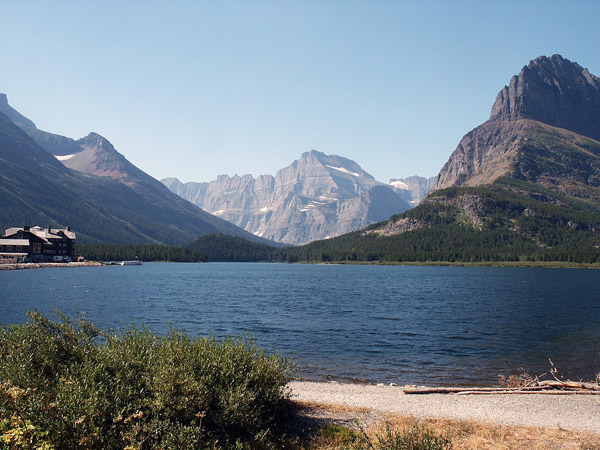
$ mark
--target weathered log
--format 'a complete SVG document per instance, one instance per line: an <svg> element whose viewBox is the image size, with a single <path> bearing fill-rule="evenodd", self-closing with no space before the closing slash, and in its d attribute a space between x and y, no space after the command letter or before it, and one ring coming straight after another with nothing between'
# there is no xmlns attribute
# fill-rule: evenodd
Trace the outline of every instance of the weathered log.
<svg viewBox="0 0 600 450"><path fill-rule="evenodd" d="M582 390L557 390L545 389L547 390L529 391L524 390L497 392L467 391L463 391L455 393L458 395L493 395L497 394L506 395L512 395L516 394L527 395L593 395L600 396L600 391Z"/></svg>
<svg viewBox="0 0 600 450"><path fill-rule="evenodd" d="M406 394L424 394L441 393L445 394L459 392L465 389L461 388L404 388L403 391Z"/></svg>
<svg viewBox="0 0 600 450"><path fill-rule="evenodd" d="M566 381L547 380L539 382L539 386L547 386L555 388L576 389L584 389L596 391L600 391L600 385L595 383L583 382L577 382L568 380Z"/></svg>
<svg viewBox="0 0 600 450"><path fill-rule="evenodd" d="M403 391L406 394L420 394L443 393L445 394L450 393L461 393L466 391L470 392L493 393L499 393L511 391L535 391L546 390L550 388L539 386L529 386L531 387L519 388L465 388L449 387L427 388L404 388Z"/></svg>

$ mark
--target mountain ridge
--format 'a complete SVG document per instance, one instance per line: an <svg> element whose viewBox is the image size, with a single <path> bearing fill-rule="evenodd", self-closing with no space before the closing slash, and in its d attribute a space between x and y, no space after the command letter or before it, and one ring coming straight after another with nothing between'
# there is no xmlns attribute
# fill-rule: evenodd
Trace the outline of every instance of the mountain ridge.
<svg viewBox="0 0 600 450"><path fill-rule="evenodd" d="M162 179L163 183L178 195L256 235L289 244L304 244L311 241L330 237L359 229L371 223L383 220L393 214L411 208L398 190L389 185L377 181L354 161L340 156L326 154L315 149L304 153L287 167L281 169L274 175L262 175L256 178L250 175L234 176L221 175L211 182L197 183L183 183L173 178Z"/></svg>

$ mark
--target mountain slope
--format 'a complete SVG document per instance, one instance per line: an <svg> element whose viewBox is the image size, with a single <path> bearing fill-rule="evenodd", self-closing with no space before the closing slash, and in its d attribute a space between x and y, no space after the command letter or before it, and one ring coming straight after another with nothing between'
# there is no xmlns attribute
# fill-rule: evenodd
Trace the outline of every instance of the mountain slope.
<svg viewBox="0 0 600 450"><path fill-rule="evenodd" d="M417 261L471 262L500 261L552 261L590 263L600 263L600 209L584 201L560 194L536 184L504 178L498 180L492 185L472 187L454 187L432 193L418 206L385 222L373 225L364 230L323 241L318 241L305 246L286 250L289 259L300 261L387 261L394 262Z"/></svg>
<svg viewBox="0 0 600 450"><path fill-rule="evenodd" d="M410 208L409 204L391 186L378 182L353 161L339 156L329 155L314 150L304 154L289 166L278 171L275 176L264 175L255 179L250 175L229 177L224 175L209 183L182 183L175 179L166 179L161 181L174 192L204 209L245 229L253 234L284 243L300 244L341 234L362 228L371 223L377 222Z"/></svg>
<svg viewBox="0 0 600 450"><path fill-rule="evenodd" d="M10 226L34 225L71 226L77 234L79 242L183 244L208 233L227 233L248 238L255 238L229 223L210 215L172 193L156 180L152 183L137 183L130 186L109 177L99 177L76 172L66 167L38 144L4 114L0 113L0 227L4 229Z"/></svg>
<svg viewBox="0 0 600 450"><path fill-rule="evenodd" d="M0 92L0 112L4 114L14 122L18 127L22 129L37 143L42 147L54 155L67 155L79 152L81 149L73 139L39 130L32 121L21 114L9 105L6 94Z"/></svg>

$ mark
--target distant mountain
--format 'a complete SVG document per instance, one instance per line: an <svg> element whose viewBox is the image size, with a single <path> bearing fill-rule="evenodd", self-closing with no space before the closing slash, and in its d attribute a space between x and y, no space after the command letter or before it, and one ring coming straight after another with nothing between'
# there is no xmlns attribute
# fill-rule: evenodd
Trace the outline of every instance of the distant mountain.
<svg viewBox="0 0 600 450"><path fill-rule="evenodd" d="M36 225L71 226L78 236L78 242L183 244L206 234L225 233L258 241L254 236L221 219L213 216L175 195L159 182L134 166L115 150L107 140L94 133L79 141L38 130L33 123L9 106L5 94L0 94L0 203L0 226L2 230L11 226ZM47 150L53 150L64 160L82 172L69 169ZM65 160L64 153L76 151L73 156Z"/></svg>
<svg viewBox="0 0 600 450"><path fill-rule="evenodd" d="M355 162L345 158L312 150L304 154L289 166L278 171L275 176L263 175L255 179L251 175L229 177L225 175L219 176L217 180L206 183L181 183L178 179L169 178L161 181L172 191L202 208L256 235L279 242L291 244L302 244L318 239L328 238L359 229L372 223L387 219L392 215L406 210L411 207L403 198L402 194L391 186L377 181Z"/></svg>
<svg viewBox="0 0 600 450"><path fill-rule="evenodd" d="M432 177L428 178L417 176L406 177L408 178L391 179L389 184L396 188L400 192L402 193L404 199L414 206L418 205L429 192L434 189L437 181L437 177Z"/></svg>
<svg viewBox="0 0 600 450"><path fill-rule="evenodd" d="M493 106L489 120L465 135L438 175L436 187L417 207L359 232L328 241L316 242L298 251L294 257L299 260L335 260L340 259L410 261L504 261L525 260L600 262L600 80L586 69L558 55L534 59L500 91Z"/></svg>

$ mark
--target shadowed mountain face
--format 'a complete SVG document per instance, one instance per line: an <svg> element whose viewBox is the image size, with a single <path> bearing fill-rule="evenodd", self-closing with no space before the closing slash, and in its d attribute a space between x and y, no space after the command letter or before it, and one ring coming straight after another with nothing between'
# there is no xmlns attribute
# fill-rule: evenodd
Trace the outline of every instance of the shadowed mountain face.
<svg viewBox="0 0 600 450"><path fill-rule="evenodd" d="M492 183L502 176L539 183L546 187L571 196L600 200L600 113L600 79L578 65L557 55L550 57L540 57L525 66L498 95L493 107L490 120L466 134L439 174L436 190L456 186L475 186Z"/></svg>
<svg viewBox="0 0 600 450"><path fill-rule="evenodd" d="M563 128L600 141L600 79L582 67L558 55L554 55L549 58L543 56L536 59L523 68L519 74L512 77L509 86L505 86L499 93L493 106L490 119L504 121L508 120L527 119L536 120L556 127Z"/></svg>
<svg viewBox="0 0 600 450"><path fill-rule="evenodd" d="M172 178L161 181L173 191L202 208L233 223L258 236L289 244L302 244L318 239L323 239L359 229L372 223L388 219L392 215L411 208L400 192L392 186L377 181L353 161L339 156L329 155L314 150L304 154L289 166L278 171L275 176L264 175L255 179L251 175L229 177L224 175L209 183L182 183Z"/></svg>
<svg viewBox="0 0 600 450"><path fill-rule="evenodd" d="M221 219L214 217L169 191L165 186L130 163L103 137L94 133L78 141L37 130L34 124L10 107L3 93L0 97L0 204L0 227L4 229L13 226L34 225L71 226L77 234L79 242L184 244L206 234L225 233L250 239L257 240L254 236ZM57 158L69 163L76 171L66 167ZM57 157L48 152L54 149Z"/></svg>

